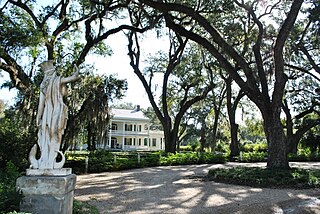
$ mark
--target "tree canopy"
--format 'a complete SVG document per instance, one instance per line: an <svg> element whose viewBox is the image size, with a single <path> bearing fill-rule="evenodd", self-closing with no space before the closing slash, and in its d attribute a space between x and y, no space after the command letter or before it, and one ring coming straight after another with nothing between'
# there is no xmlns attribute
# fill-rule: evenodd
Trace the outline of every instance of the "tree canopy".
<svg viewBox="0 0 320 214"><path fill-rule="evenodd" d="M319 124L318 113L319 70L319 0L268 1L252 0L253 1L235 0L200 1L196 0L174 1L125 0L91 1L84 0L74 1L62 0L46 5L40 4L36 1L8 0L0 4L0 53L0 69L8 73L11 80L6 86L18 88L21 97L20 102L32 118L35 114L34 105L36 98L37 86L41 82L42 74L37 71L36 66L40 61L54 59L62 74L70 72L73 65L80 65L83 70L91 68L83 62L88 54L108 55L111 51L104 42L110 35L124 31L128 38L128 53L133 70L142 82L154 111L163 127L166 139L166 150L174 152L180 125L185 114L192 105L212 95L221 98L225 96L216 89L217 83L213 81L216 77L226 85L226 104L231 132L232 148L237 155L237 125L235 121L235 113L240 100L245 96L256 105L263 119L263 126L268 145L268 168L289 168L287 154L297 147L297 142L306 132ZM162 53L157 56L153 56L152 61L146 69L141 68L141 57L140 34L154 28L160 37L163 28L167 29L170 45L168 53ZM90 77L95 86L92 91L82 97L83 102L75 105L83 109L92 109L81 105L88 103L92 106L106 104L96 95L97 100L85 100L107 89L105 85L100 87L98 82L106 82L104 78ZM160 100L156 100L151 82L155 72L163 73L163 85ZM115 90L126 87L125 83L113 81ZM220 114L220 110L218 101L211 104ZM239 90L234 90L233 84L237 84ZM286 116L284 123L281 112Z"/></svg>

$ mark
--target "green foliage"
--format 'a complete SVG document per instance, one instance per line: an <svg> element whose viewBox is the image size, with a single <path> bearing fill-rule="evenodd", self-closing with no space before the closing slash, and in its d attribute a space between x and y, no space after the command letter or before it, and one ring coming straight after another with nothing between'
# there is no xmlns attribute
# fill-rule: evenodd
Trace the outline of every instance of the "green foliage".
<svg viewBox="0 0 320 214"><path fill-rule="evenodd" d="M186 146L180 146L180 152L196 152L197 150L197 153L200 149L200 146L198 141L195 141L191 143Z"/></svg>
<svg viewBox="0 0 320 214"><path fill-rule="evenodd" d="M216 145L215 150L216 152L227 153L225 154L230 154L230 151L229 144L222 142L220 142Z"/></svg>
<svg viewBox="0 0 320 214"><path fill-rule="evenodd" d="M89 166L88 171L91 172L97 172L110 171L113 167L113 162L114 158L112 153L108 151L104 150L97 150L89 153Z"/></svg>
<svg viewBox="0 0 320 214"><path fill-rule="evenodd" d="M163 165L178 165L195 164L214 163L225 163L226 161L226 156L222 154L217 154L205 152L204 153L194 152L189 152L185 153L179 153L175 154L169 153L164 156L161 156L160 160L160 164Z"/></svg>
<svg viewBox="0 0 320 214"><path fill-rule="evenodd" d="M261 143L266 142L266 140L264 131L263 122L262 120L254 119L247 119L245 122L245 126L241 126L240 129L240 135L241 139L245 142L256 143Z"/></svg>
<svg viewBox="0 0 320 214"><path fill-rule="evenodd" d="M83 161L85 161L86 156L90 155L89 154L89 152L87 151L66 151L68 152L64 152L66 153L64 154L67 160Z"/></svg>
<svg viewBox="0 0 320 214"><path fill-rule="evenodd" d="M27 13L21 10L16 8L12 8L8 7L9 9L6 13L0 12L0 23L1 28L0 37L0 45L7 48L21 50L20 48L31 46L35 46L42 41L40 40L41 32L36 30L31 20L31 17L27 15Z"/></svg>
<svg viewBox="0 0 320 214"><path fill-rule="evenodd" d="M203 152L205 153L200 153L199 162L199 164L210 163L225 163L227 159L227 157L223 154L215 154L207 152Z"/></svg>
<svg viewBox="0 0 320 214"><path fill-rule="evenodd" d="M236 167L234 168L225 168L213 169L209 171L208 175L208 179L213 180L219 182L223 182L235 184L245 185L257 187L266 187L289 188L320 188L320 170L294 169L287 170L281 169L266 169L255 167Z"/></svg>
<svg viewBox="0 0 320 214"><path fill-rule="evenodd" d="M257 143L253 144L246 144L242 145L241 150L241 151L246 152L267 152L268 148L267 144L265 143Z"/></svg>
<svg viewBox="0 0 320 214"><path fill-rule="evenodd" d="M215 154L206 152L204 153L195 152L177 153L177 154L158 152L139 152L140 158L140 163L138 160L138 152L112 152L104 150L98 150L89 153L88 172L97 172L112 171L119 170L153 166L166 165L180 165L193 164L216 163L225 163L227 159L226 155L220 154ZM74 173L79 174L84 173L85 169L85 163L84 159L75 157L77 153L72 156L72 159L69 159L71 156L67 155L68 158L65 167L72 167Z"/></svg>
<svg viewBox="0 0 320 214"><path fill-rule="evenodd" d="M87 213L94 214L99 214L99 212L97 208L85 202L77 201L79 200L74 200L73 203L73 214L89 214Z"/></svg>
<svg viewBox="0 0 320 214"><path fill-rule="evenodd" d="M320 137L319 133L320 129L319 126L316 126L308 131L302 138L300 142L300 146L304 149L302 150L308 150L313 153L318 152L320 152Z"/></svg>
<svg viewBox="0 0 320 214"><path fill-rule="evenodd" d="M19 205L22 198L22 194L16 191L15 183L17 178L22 175L19 172L17 167L11 162L7 162L6 169L5 171L0 171L0 213L4 213L9 212L16 210L19 210Z"/></svg>
<svg viewBox="0 0 320 214"><path fill-rule="evenodd" d="M192 152L188 152L186 153L179 153L175 154L169 153L165 156L162 156L160 159L160 164L163 165L179 165L194 164L198 163L199 158L198 153Z"/></svg>
<svg viewBox="0 0 320 214"><path fill-rule="evenodd" d="M35 142L33 138L31 137L29 132L21 128L20 124L13 120L9 119L2 119L0 122L0 168L5 168L8 162L12 162L18 168L20 172L28 168L28 154L31 147Z"/></svg>
<svg viewBox="0 0 320 214"><path fill-rule="evenodd" d="M239 161L242 162L262 162L267 160L267 153L265 152L246 152L242 153L242 158L239 157Z"/></svg>
<svg viewBox="0 0 320 214"><path fill-rule="evenodd" d="M88 155L89 159L88 164L88 172L96 172L113 171L127 169L142 167L155 166L159 165L160 156L160 152L139 152L140 158L140 163L138 160L138 152L115 152L113 153L109 151L105 150L97 150L92 152ZM65 166L72 168L74 173L80 174L85 172L85 157L83 154L73 153L72 155L68 154L67 159Z"/></svg>
<svg viewBox="0 0 320 214"><path fill-rule="evenodd" d="M314 153L302 152L298 152L298 154L291 154L293 153L288 154L288 157L289 161L294 161L299 162L299 161L303 162L308 161L320 161L320 153Z"/></svg>

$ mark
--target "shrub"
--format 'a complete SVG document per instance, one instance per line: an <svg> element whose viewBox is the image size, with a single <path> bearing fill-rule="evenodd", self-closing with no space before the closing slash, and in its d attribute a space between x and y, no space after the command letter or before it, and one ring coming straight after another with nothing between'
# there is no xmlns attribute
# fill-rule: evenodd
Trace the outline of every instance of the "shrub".
<svg viewBox="0 0 320 214"><path fill-rule="evenodd" d="M155 152L151 153L142 153L140 154L141 160L140 158L141 164L139 165L143 167L150 166L148 167L152 166L156 166L160 165L160 155L163 153L159 152Z"/></svg>
<svg viewBox="0 0 320 214"><path fill-rule="evenodd" d="M234 168L223 168L209 170L208 175L208 180L213 180L218 182L222 182L236 184L253 186L258 187L273 187L288 188L292 187L297 188L320 188L320 170L294 169L285 170L281 169L266 169L255 167L236 167Z"/></svg>
<svg viewBox="0 0 320 214"><path fill-rule="evenodd" d="M79 200L74 200L73 203L73 214L89 214L87 213L94 214L99 214L99 212L97 208L85 202L77 201Z"/></svg>
<svg viewBox="0 0 320 214"><path fill-rule="evenodd" d="M253 144L253 143L251 144L246 144L242 145L241 150L241 151L246 152L267 152L268 148L266 143L259 143Z"/></svg>
<svg viewBox="0 0 320 214"><path fill-rule="evenodd" d="M215 150L217 152L223 153L230 154L230 151L229 144L221 142L220 142L216 145Z"/></svg>
<svg viewBox="0 0 320 214"><path fill-rule="evenodd" d="M86 156L90 155L89 154L89 152L87 151L67 151L66 153L65 151L65 156L67 160L83 161L85 161Z"/></svg>
<svg viewBox="0 0 320 214"><path fill-rule="evenodd" d="M180 165L191 164L214 163L225 163L227 159L224 154L203 153L195 152L189 152L173 154L172 153L156 152L139 152L140 158L140 164L138 161L138 152L112 152L104 150L98 150L89 154L89 161L88 172L99 172L119 170L143 167L165 165ZM83 173L85 170L85 161L81 159L73 156L71 160L67 160L65 166L72 168L74 173Z"/></svg>
<svg viewBox="0 0 320 214"><path fill-rule="evenodd" d="M113 167L114 157L112 153L108 151L104 150L97 150L89 153L89 161L88 172L99 172L110 171Z"/></svg>
<svg viewBox="0 0 320 214"><path fill-rule="evenodd" d="M239 161L242 162L262 162L267 160L267 153L263 152L243 152L242 154L242 158L239 157Z"/></svg>
<svg viewBox="0 0 320 214"><path fill-rule="evenodd" d="M191 144L193 145L181 146L180 147L180 152L188 152L195 151L197 147L197 145L195 144ZM193 146L194 145L196 146Z"/></svg>
<svg viewBox="0 0 320 214"><path fill-rule="evenodd" d="M81 174L85 173L85 160L81 160L81 159L79 160L66 160L64 167L67 168L72 168L72 172L76 174Z"/></svg>
<svg viewBox="0 0 320 214"><path fill-rule="evenodd" d="M18 169L11 161L7 162L6 170L4 171L0 171L0 211L5 213L6 212L18 211L20 202L22 199L22 194L16 191L16 179L21 176L21 175L18 170Z"/></svg>
<svg viewBox="0 0 320 214"><path fill-rule="evenodd" d="M288 153L288 157L289 161L298 161L296 162L302 161L300 162L305 161L320 161L320 154L318 153L302 153L294 154L290 153L289 155Z"/></svg>
<svg viewBox="0 0 320 214"><path fill-rule="evenodd" d="M32 138L31 134L22 128L17 124L9 119L0 120L0 168L3 169L5 168L7 163L9 162L13 163L17 168L18 166L19 171L24 171L29 166L28 159L28 155L32 145L36 143L36 140Z"/></svg>
<svg viewBox="0 0 320 214"><path fill-rule="evenodd" d="M217 154L205 152L203 153L193 152L190 152L186 153L179 153L175 154L169 153L165 156L162 156L160 160L160 164L163 165L178 165L195 164L214 163L225 163L226 161L226 156L222 154Z"/></svg>

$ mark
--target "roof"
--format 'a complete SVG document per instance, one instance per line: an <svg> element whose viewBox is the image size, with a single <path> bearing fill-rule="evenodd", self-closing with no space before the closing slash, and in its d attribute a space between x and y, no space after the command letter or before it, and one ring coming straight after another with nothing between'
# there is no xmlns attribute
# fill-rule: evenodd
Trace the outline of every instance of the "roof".
<svg viewBox="0 0 320 214"><path fill-rule="evenodd" d="M143 112L140 109L139 111L137 110L118 109L117 109L111 109L111 115L113 120L133 120L146 121L146 122L150 120L148 118L144 116Z"/></svg>

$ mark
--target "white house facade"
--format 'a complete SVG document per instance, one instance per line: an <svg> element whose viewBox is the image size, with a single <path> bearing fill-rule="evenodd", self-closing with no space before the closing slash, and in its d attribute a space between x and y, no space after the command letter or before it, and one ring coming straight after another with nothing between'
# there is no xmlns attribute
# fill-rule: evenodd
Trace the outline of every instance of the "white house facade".
<svg viewBox="0 0 320 214"><path fill-rule="evenodd" d="M117 109L111 109L111 118L109 124L109 130L107 143L106 147L109 149L115 149L127 151L134 150L146 150L144 151L153 150L165 150L164 136L163 131L158 131L150 130L150 121L147 117L146 118L138 105L135 110Z"/></svg>

